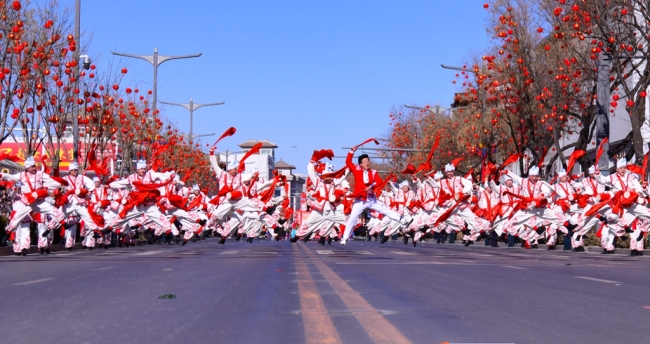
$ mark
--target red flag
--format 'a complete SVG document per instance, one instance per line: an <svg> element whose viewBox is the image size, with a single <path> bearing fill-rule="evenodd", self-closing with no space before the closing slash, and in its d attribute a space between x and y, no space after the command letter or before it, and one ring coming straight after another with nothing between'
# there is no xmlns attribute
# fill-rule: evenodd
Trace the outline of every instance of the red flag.
<svg viewBox="0 0 650 344"><path fill-rule="evenodd" d="M219 137L213 145L214 146L216 146L219 141L226 137L228 137L234 135L236 132L236 128L234 127L230 127Z"/></svg>

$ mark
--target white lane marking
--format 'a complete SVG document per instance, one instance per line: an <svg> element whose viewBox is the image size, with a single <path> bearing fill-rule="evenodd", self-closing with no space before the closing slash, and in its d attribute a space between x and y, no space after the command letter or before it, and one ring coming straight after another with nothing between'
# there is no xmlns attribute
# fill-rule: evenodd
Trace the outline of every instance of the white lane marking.
<svg viewBox="0 0 650 344"><path fill-rule="evenodd" d="M587 280L600 282L605 283L616 284L620 284L623 282L620 282L608 280L594 278L582 276L574 276L575 278Z"/></svg>
<svg viewBox="0 0 650 344"><path fill-rule="evenodd" d="M149 251L133 254L136 256L145 256L158 254L164 252L161 250L152 250L154 251Z"/></svg>
<svg viewBox="0 0 650 344"><path fill-rule="evenodd" d="M317 254L322 255L330 255L335 253L331 250L316 250Z"/></svg>
<svg viewBox="0 0 650 344"><path fill-rule="evenodd" d="M374 255L374 254L368 251L354 251L356 254L361 255Z"/></svg>
<svg viewBox="0 0 650 344"><path fill-rule="evenodd" d="M518 269L527 269L527 268L512 266L503 266L507 268Z"/></svg>
<svg viewBox="0 0 650 344"><path fill-rule="evenodd" d="M95 271L99 271L106 270L114 268L115 267L103 267L105 268L92 269Z"/></svg>
<svg viewBox="0 0 650 344"><path fill-rule="evenodd" d="M239 253L239 250L226 250L228 251L224 251L220 253L218 254L220 255L233 255Z"/></svg>
<svg viewBox="0 0 650 344"><path fill-rule="evenodd" d="M470 252L470 254L481 256L488 257L492 257L495 255L487 254L483 254Z"/></svg>
<svg viewBox="0 0 650 344"><path fill-rule="evenodd" d="M400 255L417 255L417 253L402 251L390 251L388 252Z"/></svg>
<svg viewBox="0 0 650 344"><path fill-rule="evenodd" d="M45 278L41 279L29 281L17 283L14 283L14 285L18 286L29 285L44 282L52 280L54 280L54 278Z"/></svg>

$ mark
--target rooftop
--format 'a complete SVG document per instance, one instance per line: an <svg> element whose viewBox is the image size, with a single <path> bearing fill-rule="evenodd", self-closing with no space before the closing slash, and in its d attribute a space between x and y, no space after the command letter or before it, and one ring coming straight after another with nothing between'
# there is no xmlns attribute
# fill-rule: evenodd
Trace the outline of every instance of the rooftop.
<svg viewBox="0 0 650 344"><path fill-rule="evenodd" d="M256 144L260 142L262 143L262 148L279 148L275 144L265 139L266 140L248 140L237 145L241 148L252 148Z"/></svg>
<svg viewBox="0 0 650 344"><path fill-rule="evenodd" d="M279 161L274 164L276 165L274 165L276 169L295 169L296 167L285 162L281 159Z"/></svg>

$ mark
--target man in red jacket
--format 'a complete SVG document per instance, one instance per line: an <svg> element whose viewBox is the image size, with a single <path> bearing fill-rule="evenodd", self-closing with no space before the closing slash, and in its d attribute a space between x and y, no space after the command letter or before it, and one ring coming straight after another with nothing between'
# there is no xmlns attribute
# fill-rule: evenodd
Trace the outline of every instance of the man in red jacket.
<svg viewBox="0 0 650 344"><path fill-rule="evenodd" d="M353 147L347 156L346 161L347 166L353 174L355 179L355 184L353 194L355 198L352 208L341 242L342 245L346 245L347 240L358 220L359 215L366 209L371 209L383 214L388 217L403 224L404 220L400 214L392 210L386 205L378 201L374 189L382 185L382 181L377 171L370 169L371 161L367 154L363 154L358 157L358 165L353 164L352 159L357 147Z"/></svg>

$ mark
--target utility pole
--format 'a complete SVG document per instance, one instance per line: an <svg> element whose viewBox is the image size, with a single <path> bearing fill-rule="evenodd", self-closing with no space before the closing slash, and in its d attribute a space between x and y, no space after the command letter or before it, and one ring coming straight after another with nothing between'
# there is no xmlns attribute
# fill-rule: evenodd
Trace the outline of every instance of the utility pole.
<svg viewBox="0 0 650 344"><path fill-rule="evenodd" d="M192 97L189 103L176 103L170 102L160 101L161 104L173 105L183 107L189 110L190 116L189 140L190 144L194 138L193 133L193 112L198 109L202 107L209 106L215 106L224 104L225 102L212 103L202 104L198 104L194 103Z"/></svg>
<svg viewBox="0 0 650 344"><path fill-rule="evenodd" d="M200 57L203 53L188 55L168 56L160 55L159 56L157 46L154 51L153 55L136 55L127 53L110 51L113 54L119 56L141 59L147 61L153 65L153 97L152 114L155 126L156 111L157 105L157 72L158 66L166 61L176 59L182 59Z"/></svg>

